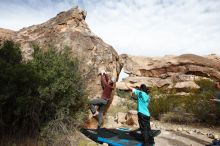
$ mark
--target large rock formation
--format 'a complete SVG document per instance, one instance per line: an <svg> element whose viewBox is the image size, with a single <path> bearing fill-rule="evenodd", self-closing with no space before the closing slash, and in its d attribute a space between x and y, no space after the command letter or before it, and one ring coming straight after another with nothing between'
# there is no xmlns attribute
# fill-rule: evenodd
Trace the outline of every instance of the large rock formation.
<svg viewBox="0 0 220 146"><path fill-rule="evenodd" d="M117 78L120 72L121 68L119 61L119 57L117 53L112 46L109 45L104 42L99 37L92 33L85 21L86 16L85 12L76 8L74 8L68 11L59 13L57 16L51 19L46 22L39 25L35 25L22 29L17 32L3 29L0 29L0 43L4 40L11 39L20 44L21 44L22 53L24 60L31 59L31 55L33 52L33 45L37 44L40 48L45 49L52 47L58 51L60 51L66 47L69 47L73 56L78 57L81 61L81 71L82 71L88 86L87 88L90 97L96 96L100 96L102 90L100 84L100 77L98 74L100 69L104 69L112 75Z"/></svg>
<svg viewBox="0 0 220 146"><path fill-rule="evenodd" d="M220 62L219 57L215 55L211 55L203 57L201 56L190 54L186 54L178 56L171 56L159 57L155 58L143 57L131 56L123 54L120 60L124 65L123 70L130 76L123 81L134 83L133 84L137 86L144 82L148 86L156 86L161 87L166 85L170 87L179 88L200 88L194 83L194 79L203 78L215 79L220 80ZM125 89L122 83L118 83L117 87L121 89Z"/></svg>
<svg viewBox="0 0 220 146"><path fill-rule="evenodd" d="M6 40L11 40L13 35L14 37L16 34L16 32L11 30L0 28L0 44L1 44Z"/></svg>

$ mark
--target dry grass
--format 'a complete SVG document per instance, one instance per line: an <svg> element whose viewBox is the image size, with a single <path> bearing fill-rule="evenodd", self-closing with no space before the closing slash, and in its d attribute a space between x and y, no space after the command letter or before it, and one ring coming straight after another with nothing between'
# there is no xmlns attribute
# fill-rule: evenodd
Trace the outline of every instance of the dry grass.
<svg viewBox="0 0 220 146"><path fill-rule="evenodd" d="M10 137L4 137L0 139L0 145L3 146L44 146L46 145L42 142L36 139L32 138L15 138L17 139Z"/></svg>
<svg viewBox="0 0 220 146"><path fill-rule="evenodd" d="M196 122L196 119L194 115L187 113L170 112L169 112L167 113L166 113L162 115L161 114L160 120L164 122L175 123L189 124L192 123Z"/></svg>

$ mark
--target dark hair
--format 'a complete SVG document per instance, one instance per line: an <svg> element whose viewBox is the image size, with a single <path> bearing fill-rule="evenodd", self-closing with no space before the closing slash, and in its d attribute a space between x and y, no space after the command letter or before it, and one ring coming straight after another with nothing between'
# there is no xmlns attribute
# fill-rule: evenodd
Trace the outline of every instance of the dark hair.
<svg viewBox="0 0 220 146"><path fill-rule="evenodd" d="M141 90L146 93L149 94L149 91L150 93L148 86L147 88L145 84L141 84L140 89Z"/></svg>

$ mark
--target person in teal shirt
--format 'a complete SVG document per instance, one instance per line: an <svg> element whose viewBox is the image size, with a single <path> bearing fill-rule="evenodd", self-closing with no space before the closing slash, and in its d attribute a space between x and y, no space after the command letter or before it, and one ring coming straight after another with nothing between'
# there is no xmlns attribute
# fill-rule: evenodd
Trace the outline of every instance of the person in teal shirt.
<svg viewBox="0 0 220 146"><path fill-rule="evenodd" d="M154 146L155 142L154 143L154 138L151 133L150 118L150 113L148 108L150 100L149 91L145 84L140 84L142 85L138 88L129 87L126 83L127 88L128 88L134 93L137 100L137 104L138 118L139 126L144 139L144 146Z"/></svg>

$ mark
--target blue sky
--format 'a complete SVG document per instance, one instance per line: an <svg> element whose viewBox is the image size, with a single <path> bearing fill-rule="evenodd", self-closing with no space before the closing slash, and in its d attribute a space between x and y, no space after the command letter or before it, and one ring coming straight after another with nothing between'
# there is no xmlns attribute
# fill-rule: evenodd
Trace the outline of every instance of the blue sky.
<svg viewBox="0 0 220 146"><path fill-rule="evenodd" d="M77 5L81 8L87 10L87 16L86 21L93 32L102 38L106 42L113 46L119 54L124 53L136 55L149 56L178 55L185 53L192 53L200 55L205 55L213 53L220 55L220 0L0 0L0 27L16 30L35 24L38 24L44 22L54 16L61 11L65 11Z"/></svg>

